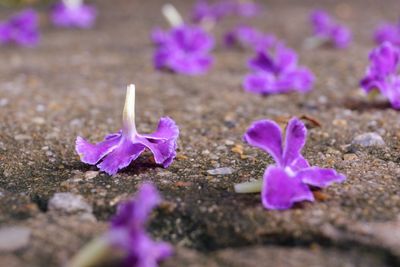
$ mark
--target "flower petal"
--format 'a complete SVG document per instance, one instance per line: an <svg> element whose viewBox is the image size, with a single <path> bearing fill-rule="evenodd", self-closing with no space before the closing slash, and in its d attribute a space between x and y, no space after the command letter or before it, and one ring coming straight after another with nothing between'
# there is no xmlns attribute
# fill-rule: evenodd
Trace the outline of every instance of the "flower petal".
<svg viewBox="0 0 400 267"><path fill-rule="evenodd" d="M136 143L134 144L129 140L124 137L122 138L116 147L109 153L103 158L102 162L97 165L100 170L104 171L110 175L116 174L118 170L126 167L134 160L143 152L145 148L143 145Z"/></svg>
<svg viewBox="0 0 400 267"><path fill-rule="evenodd" d="M243 83L243 88L247 91L252 93L263 94L267 95L268 94L272 94L279 93L279 92L276 87L276 81L274 75L271 74L267 72L257 72L259 73L249 74L245 76Z"/></svg>
<svg viewBox="0 0 400 267"><path fill-rule="evenodd" d="M261 120L253 123L250 127L246 132L244 136L244 140L251 145L262 149L271 155L278 164L282 164L282 143L281 130L279 126L273 121L269 120Z"/></svg>
<svg viewBox="0 0 400 267"><path fill-rule="evenodd" d="M344 181L347 178L343 175L338 173L333 169L329 169L316 167L312 167L310 168L304 169L300 171L297 173L297 177L304 183L310 185L322 188L326 187L330 185L335 182L339 183Z"/></svg>
<svg viewBox="0 0 400 267"><path fill-rule="evenodd" d="M157 164L161 164L165 167L168 167L172 162L176 155L177 141L179 134L179 129L175 122L171 118L167 117L161 118L157 129L154 133L150 134L142 135L138 135L135 141L145 146L150 149L153 154L155 160Z"/></svg>
<svg viewBox="0 0 400 267"><path fill-rule="evenodd" d="M295 162L301 155L301 151L306 142L307 130L303 122L296 118L292 118L289 122L287 126L286 131L285 145L283 153L283 166L291 166L293 162Z"/></svg>
<svg viewBox="0 0 400 267"><path fill-rule="evenodd" d="M263 204L265 208L270 209L280 209L278 210L287 209L292 207L294 203L306 200L310 201L314 201L313 195L309 187L296 177L290 177L282 168L271 166L266 171L264 175L264 182L261 195Z"/></svg>
<svg viewBox="0 0 400 267"><path fill-rule="evenodd" d="M83 138L79 136L77 137L76 142L75 150L80 156L82 162L89 164L95 164L100 161L103 157L109 153L114 150L119 143L121 139L121 134L114 134L111 136L107 136L104 141L94 144L90 143Z"/></svg>

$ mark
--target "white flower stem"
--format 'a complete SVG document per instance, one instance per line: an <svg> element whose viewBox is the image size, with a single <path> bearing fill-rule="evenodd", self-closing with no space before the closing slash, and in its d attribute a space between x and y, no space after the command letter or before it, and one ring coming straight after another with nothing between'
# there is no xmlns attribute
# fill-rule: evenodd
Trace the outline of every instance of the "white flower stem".
<svg viewBox="0 0 400 267"><path fill-rule="evenodd" d="M236 193L256 193L261 192L263 181L261 180L256 180L258 181L247 182L236 184L234 185L234 189Z"/></svg>
<svg viewBox="0 0 400 267"><path fill-rule="evenodd" d="M130 136L136 133L135 118L135 86L134 84L130 84L129 86L128 84L126 95L125 104L123 112L123 128L124 134Z"/></svg>
<svg viewBox="0 0 400 267"><path fill-rule="evenodd" d="M67 263L66 267L89 267L96 266L100 263L110 258L110 254L112 250L112 248L105 237L103 236L98 238L94 239L86 245Z"/></svg>
<svg viewBox="0 0 400 267"><path fill-rule="evenodd" d="M62 0L65 6L68 6L66 7L73 9L71 8L76 8L81 6L83 2L83 0Z"/></svg>
<svg viewBox="0 0 400 267"><path fill-rule="evenodd" d="M183 20L182 17L177 10L172 4L166 3L168 4L164 4L162 8L162 12L164 16L173 28L181 25L183 24Z"/></svg>

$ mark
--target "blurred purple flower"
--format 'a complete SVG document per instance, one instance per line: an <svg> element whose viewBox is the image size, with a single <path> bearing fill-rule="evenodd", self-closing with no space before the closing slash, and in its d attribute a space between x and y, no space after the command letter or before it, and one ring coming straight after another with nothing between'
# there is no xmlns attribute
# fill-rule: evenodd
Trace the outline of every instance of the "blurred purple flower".
<svg viewBox="0 0 400 267"><path fill-rule="evenodd" d="M286 47L282 43L278 43L275 48L273 57L267 50L262 51L258 51L256 57L248 61L248 66L253 72L245 77L243 84L244 89L249 92L268 95L269 94L287 93L293 91L306 92L312 89L315 77L311 71L304 67L298 66L298 59L297 54L293 50Z"/></svg>
<svg viewBox="0 0 400 267"><path fill-rule="evenodd" d="M226 45L230 47L238 44L244 46L250 47L254 50L258 51L259 50L263 51L270 48L277 40L275 36L271 35L267 35L250 26L238 26L231 31L226 34L224 40Z"/></svg>
<svg viewBox="0 0 400 267"><path fill-rule="evenodd" d="M177 73L192 75L204 74L213 64L213 58L210 53L214 46L214 38L211 36L201 28L196 26L182 25L171 29L169 32L164 32L158 28L152 31L152 41L157 46L155 51L153 60L154 64L157 69L167 68Z"/></svg>
<svg viewBox="0 0 400 267"><path fill-rule="evenodd" d="M314 10L310 15L310 20L313 27L314 33L316 37L329 41L338 48L346 48L350 43L352 39L352 34L349 28L339 24L324 10Z"/></svg>
<svg viewBox="0 0 400 267"><path fill-rule="evenodd" d="M14 43L22 46L31 47L37 45L39 41L40 36L39 31L39 19L38 15L36 11L32 9L26 9L16 14L10 18L6 21L0 22L0 44L9 44Z"/></svg>
<svg viewBox="0 0 400 267"><path fill-rule="evenodd" d="M66 0L56 3L53 7L51 13L51 18L52 22L55 26L62 27L73 28L71 27L82 28L89 28L93 26L96 18L97 12L95 7L90 5L85 5L79 0Z"/></svg>
<svg viewBox="0 0 400 267"><path fill-rule="evenodd" d="M338 173L334 170L310 166L307 160L302 156L301 151L306 142L307 130L304 124L296 118L292 118L287 125L286 131L285 142L282 141L282 132L278 124L270 120L261 120L253 123L244 136L244 140L251 145L264 150L272 156L276 163L267 168L264 174L261 196L264 207L270 209L288 209L296 202L305 201L303 200L313 201L314 199L310 186L322 188L326 187L335 182L341 182L346 179L344 175Z"/></svg>
<svg viewBox="0 0 400 267"><path fill-rule="evenodd" d="M82 162L94 165L96 164L99 169L111 175L115 174L119 170L128 166L134 160L140 156L146 148L152 152L156 163L168 167L172 162L176 155L177 141L179 134L179 129L173 120L168 117L161 118L156 131L151 134L139 134L136 129L135 122L135 113L134 109L135 103L135 85L128 86L127 94L123 116L123 129L116 133L110 134L105 137L104 141L94 144L90 143L83 138L78 136L76 140L76 150L80 157Z"/></svg>
<svg viewBox="0 0 400 267"><path fill-rule="evenodd" d="M376 48L373 49L369 56L370 64L367 68L365 77L360 82L361 87L367 92L369 92L375 89L379 90L389 101L394 109L400 109L400 74L398 73L399 67L400 50L390 42L385 42Z"/></svg>
<svg viewBox="0 0 400 267"><path fill-rule="evenodd" d="M400 46L400 22L396 24L392 24L388 23L382 25L377 28L374 34L374 39L377 44L381 44L387 41L390 42L395 45Z"/></svg>
<svg viewBox="0 0 400 267"><path fill-rule="evenodd" d="M165 242L154 241L146 232L145 225L151 212L161 201L159 194L153 184L142 184L134 198L123 203L119 204L116 215L111 219L111 227L106 237L109 242L114 246L120 249L126 253L126 257L124 262L124 266L139 267L157 267L159 262L171 256L173 252L172 246Z"/></svg>
<svg viewBox="0 0 400 267"><path fill-rule="evenodd" d="M192 14L192 21L195 23L200 23L206 21L218 22L225 17L231 15L235 15L245 17L252 17L257 15L260 11L260 6L252 1L228 0L222 0L212 3L205 0L199 0L194 7Z"/></svg>

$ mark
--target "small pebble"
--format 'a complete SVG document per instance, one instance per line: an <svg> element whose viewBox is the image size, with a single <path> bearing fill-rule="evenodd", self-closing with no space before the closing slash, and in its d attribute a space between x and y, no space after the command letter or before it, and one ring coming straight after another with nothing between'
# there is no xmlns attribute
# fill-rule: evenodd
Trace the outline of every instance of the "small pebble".
<svg viewBox="0 0 400 267"><path fill-rule="evenodd" d="M357 136L353 139L352 144L355 145L359 145L365 147L383 146L386 144L385 143L381 136L378 134L374 132L369 132Z"/></svg>
<svg viewBox="0 0 400 267"><path fill-rule="evenodd" d="M30 229L26 227L16 226L10 226L8 227L4 227L0 228L0 251L3 252L11 252L20 249L28 245L31 233Z"/></svg>
<svg viewBox="0 0 400 267"><path fill-rule="evenodd" d="M71 193L57 193L49 200L48 207L49 211L59 211L70 214L75 213L92 213L92 207L86 201L82 196L73 194Z"/></svg>
<svg viewBox="0 0 400 267"><path fill-rule="evenodd" d="M223 168L218 168L210 170L207 171L208 174L213 175L226 175L231 174L235 171L230 167L221 167Z"/></svg>

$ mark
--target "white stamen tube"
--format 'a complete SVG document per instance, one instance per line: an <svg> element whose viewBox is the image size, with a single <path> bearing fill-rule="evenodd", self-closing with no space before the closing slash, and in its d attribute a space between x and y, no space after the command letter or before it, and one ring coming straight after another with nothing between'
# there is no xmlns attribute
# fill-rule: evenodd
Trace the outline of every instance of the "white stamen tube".
<svg viewBox="0 0 400 267"><path fill-rule="evenodd" d="M129 136L136 133L135 116L135 86L134 84L130 84L127 88L125 103L123 113L123 132Z"/></svg>
<svg viewBox="0 0 400 267"><path fill-rule="evenodd" d="M256 193L261 192L262 188L263 181L261 180L256 180L258 181L247 182L236 184L234 185L234 189L236 193Z"/></svg>
<svg viewBox="0 0 400 267"><path fill-rule="evenodd" d="M166 3L168 4L164 4L162 8L162 12L164 16L173 28L181 25L183 24L183 20L182 17L177 10L172 4Z"/></svg>

